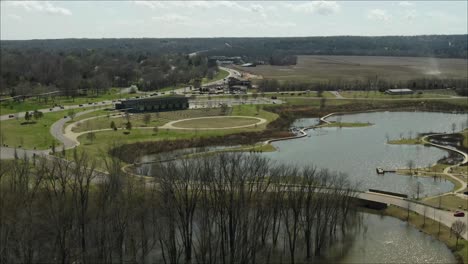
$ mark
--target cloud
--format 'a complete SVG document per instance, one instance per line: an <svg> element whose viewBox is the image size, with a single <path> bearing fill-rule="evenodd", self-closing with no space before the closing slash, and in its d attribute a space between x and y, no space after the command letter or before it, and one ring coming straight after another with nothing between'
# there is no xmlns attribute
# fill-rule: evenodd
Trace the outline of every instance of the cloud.
<svg viewBox="0 0 468 264"><path fill-rule="evenodd" d="M133 2L135 5L147 8L153 9L162 8L164 7L162 3L157 1L133 1Z"/></svg>
<svg viewBox="0 0 468 264"><path fill-rule="evenodd" d="M412 6L415 5L411 2L406 1L402 1L398 3L399 6L406 7Z"/></svg>
<svg viewBox="0 0 468 264"><path fill-rule="evenodd" d="M407 20L411 21L413 20L418 16L416 11L414 10L406 10L403 15L403 17Z"/></svg>
<svg viewBox="0 0 468 264"><path fill-rule="evenodd" d="M340 11L341 7L337 2L333 1L310 1L312 2L307 2L299 4L286 4L286 7L294 11L299 12L303 12L316 13L322 15L329 15L337 13Z"/></svg>
<svg viewBox="0 0 468 264"><path fill-rule="evenodd" d="M176 14L167 14L165 15L152 17L153 20L163 23L172 24L186 24L190 21L189 17L183 16Z"/></svg>
<svg viewBox="0 0 468 264"><path fill-rule="evenodd" d="M380 9L374 9L369 11L367 16L368 18L369 19L374 20L385 21L389 21L391 18L391 16L387 14L388 13L384 10Z"/></svg>
<svg viewBox="0 0 468 264"><path fill-rule="evenodd" d="M56 5L48 1L11 1L13 2L8 2L11 6L18 7L22 8L28 11L35 12L41 12L58 15L65 15L67 16L72 15L72 12L68 9L56 6Z"/></svg>

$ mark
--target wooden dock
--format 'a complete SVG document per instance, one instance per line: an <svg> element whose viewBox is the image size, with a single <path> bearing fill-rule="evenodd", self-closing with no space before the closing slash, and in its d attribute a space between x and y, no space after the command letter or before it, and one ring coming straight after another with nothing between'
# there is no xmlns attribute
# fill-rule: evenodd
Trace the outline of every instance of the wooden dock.
<svg viewBox="0 0 468 264"><path fill-rule="evenodd" d="M390 169L384 169L379 167L377 168L376 169L376 173L379 174L391 173L395 173L397 171L393 169L394 170Z"/></svg>

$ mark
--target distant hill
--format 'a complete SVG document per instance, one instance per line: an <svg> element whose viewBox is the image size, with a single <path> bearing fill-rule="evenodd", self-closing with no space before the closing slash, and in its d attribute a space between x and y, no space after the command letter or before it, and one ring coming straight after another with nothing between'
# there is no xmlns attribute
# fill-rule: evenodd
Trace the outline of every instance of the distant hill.
<svg viewBox="0 0 468 264"><path fill-rule="evenodd" d="M438 35L404 36L367 37L353 36L311 37L265 38L190 38L153 39L149 38L135 39L61 39L14 41L1 40L1 49L38 49L51 52L66 52L88 50L104 50L108 52L127 53L150 53L154 54L171 53L190 53L198 51L202 51L208 55L235 56L243 56L248 59L268 60L274 55L361 55L435 57L458 58L467 58L468 35Z"/></svg>

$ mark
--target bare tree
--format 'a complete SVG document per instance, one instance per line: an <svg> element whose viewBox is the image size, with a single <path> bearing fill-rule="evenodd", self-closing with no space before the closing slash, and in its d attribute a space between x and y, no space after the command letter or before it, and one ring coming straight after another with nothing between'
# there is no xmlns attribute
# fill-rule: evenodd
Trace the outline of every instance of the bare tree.
<svg viewBox="0 0 468 264"><path fill-rule="evenodd" d="M143 119L143 123L144 121L145 125L148 125L151 121L151 114L147 113L145 115L144 113Z"/></svg>
<svg viewBox="0 0 468 264"><path fill-rule="evenodd" d="M458 246L458 241L460 237L462 237L466 230L466 223L459 220L457 220L452 224L451 229L455 235L456 237L456 249Z"/></svg>
<svg viewBox="0 0 468 264"><path fill-rule="evenodd" d="M415 165L414 162L415 161L411 159L407 161L407 167L409 168L411 175L413 170L413 169Z"/></svg>
<svg viewBox="0 0 468 264"><path fill-rule="evenodd" d="M422 183L418 181L417 182L413 184L412 190L415 195L416 195L416 199L419 199L420 197L420 195L423 191L424 193L424 187ZM414 198L414 195L413 196Z"/></svg>

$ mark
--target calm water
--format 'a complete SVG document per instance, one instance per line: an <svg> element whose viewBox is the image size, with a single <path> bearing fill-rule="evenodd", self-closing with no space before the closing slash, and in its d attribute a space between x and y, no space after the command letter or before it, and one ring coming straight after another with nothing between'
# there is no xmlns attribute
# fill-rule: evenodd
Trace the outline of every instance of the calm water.
<svg viewBox="0 0 468 264"><path fill-rule="evenodd" d="M420 181L425 186L422 195L432 195L447 192L453 188L453 184L448 181L436 182L431 178L410 177L389 173L382 175L377 175L375 169L379 167L390 169L407 167L408 160L413 160L416 166L427 166L434 163L448 153L446 151L431 147L404 145L392 145L386 144L386 134L391 139L398 139L401 133L404 137L415 136L419 133L430 132L450 132L453 122L459 127L466 122L466 115L460 114L433 113L425 112L378 112L347 115L341 116L342 122L369 122L375 125L367 127L355 128L324 128L308 131L310 137L285 141L281 141L273 143L279 151L262 154L271 159L291 164L304 165L314 165L318 167L346 173L356 182L361 190L372 188L413 195L415 182ZM318 119L301 119L296 122L294 126L304 126L316 124ZM338 118L334 117L329 120Z"/></svg>
<svg viewBox="0 0 468 264"><path fill-rule="evenodd" d="M340 263L457 263L450 250L440 241L419 231L405 222L392 217L363 213L363 226L354 239L343 258L341 259Z"/></svg>

